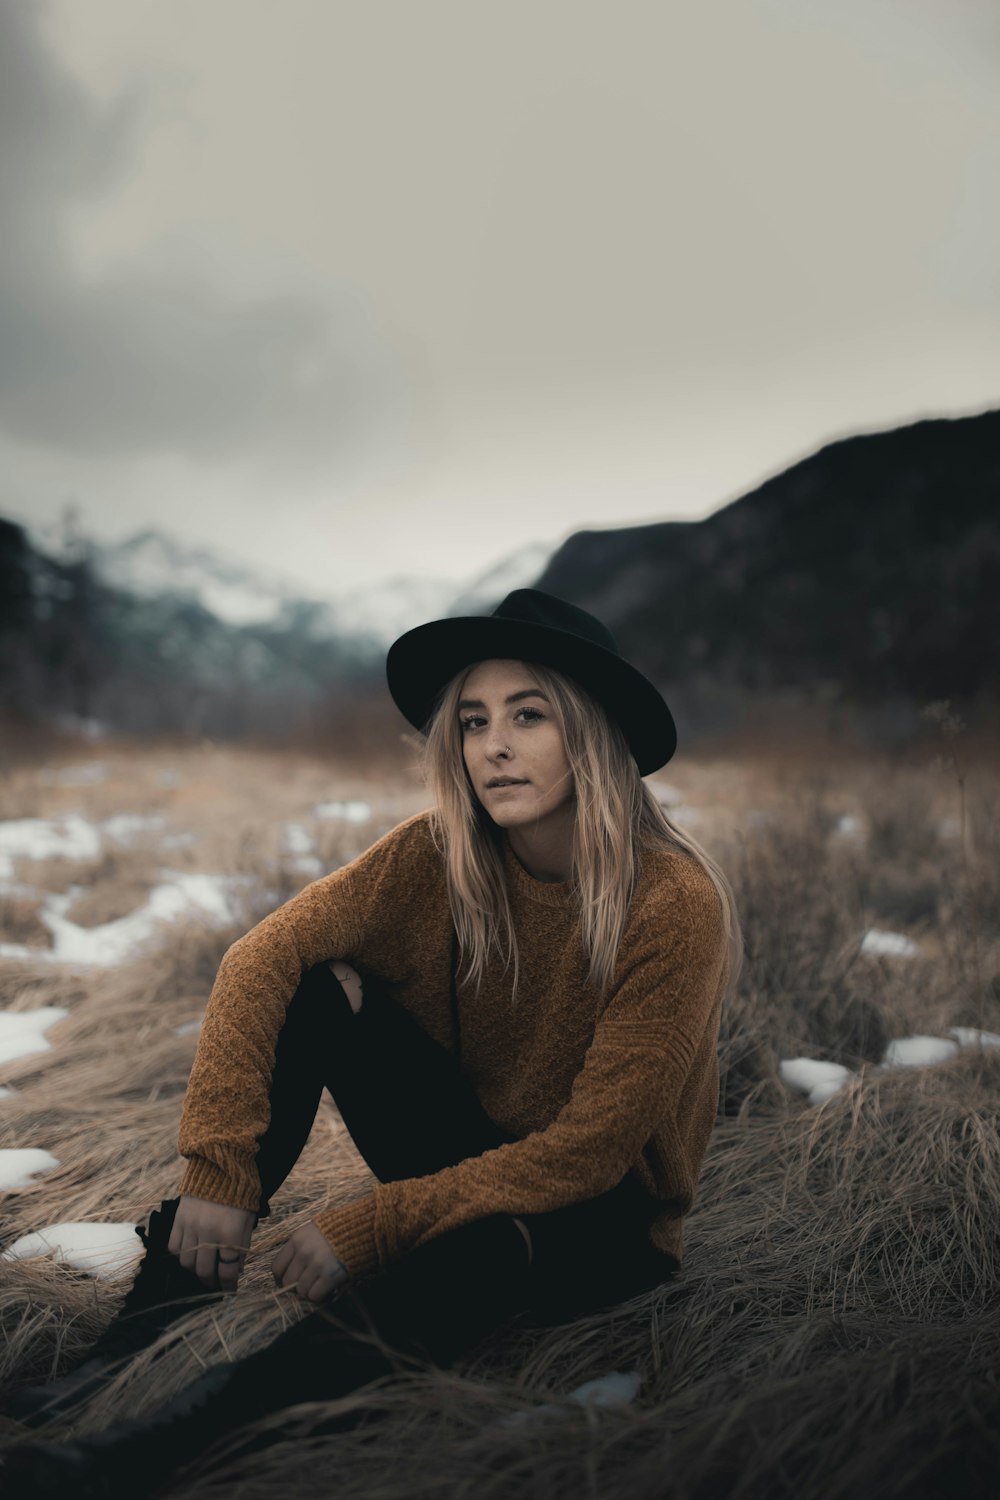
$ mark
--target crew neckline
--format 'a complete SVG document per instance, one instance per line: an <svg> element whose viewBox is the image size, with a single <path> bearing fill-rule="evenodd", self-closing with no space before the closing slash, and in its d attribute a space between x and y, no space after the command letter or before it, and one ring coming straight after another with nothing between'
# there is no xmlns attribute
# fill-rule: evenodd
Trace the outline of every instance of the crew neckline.
<svg viewBox="0 0 1000 1500"><path fill-rule="evenodd" d="M503 862L510 882L530 899L553 907L565 907L571 904L573 896L573 879L560 882L548 882L539 880L533 876L524 868L511 848L508 840L504 837L501 842Z"/></svg>

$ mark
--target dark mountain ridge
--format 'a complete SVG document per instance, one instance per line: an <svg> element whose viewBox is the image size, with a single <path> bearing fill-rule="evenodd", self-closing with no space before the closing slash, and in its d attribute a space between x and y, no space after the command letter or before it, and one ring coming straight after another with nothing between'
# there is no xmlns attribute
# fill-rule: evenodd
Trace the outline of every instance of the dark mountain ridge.
<svg viewBox="0 0 1000 1500"><path fill-rule="evenodd" d="M911 705L946 697L965 704L996 692L1000 612L1000 410L970 417L926 420L899 429L837 440L699 522L671 522L574 534L556 551L536 585L590 610L608 623L625 654L679 700L764 691L868 704L888 700Z"/></svg>

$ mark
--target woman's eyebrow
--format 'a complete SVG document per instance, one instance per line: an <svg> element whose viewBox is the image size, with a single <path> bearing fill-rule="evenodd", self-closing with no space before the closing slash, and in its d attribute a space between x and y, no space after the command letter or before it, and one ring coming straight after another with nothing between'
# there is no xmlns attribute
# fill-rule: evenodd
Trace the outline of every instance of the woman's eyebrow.
<svg viewBox="0 0 1000 1500"><path fill-rule="evenodd" d="M536 688L517 691L505 698L505 704L510 704L528 697L535 696L540 698L547 702L549 701L545 693ZM486 705L480 700L462 699L458 705L458 709L482 708Z"/></svg>

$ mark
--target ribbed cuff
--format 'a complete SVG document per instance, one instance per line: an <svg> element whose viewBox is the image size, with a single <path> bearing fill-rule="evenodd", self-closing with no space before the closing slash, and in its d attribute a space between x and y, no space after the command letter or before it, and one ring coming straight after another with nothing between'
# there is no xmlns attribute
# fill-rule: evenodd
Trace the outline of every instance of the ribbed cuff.
<svg viewBox="0 0 1000 1500"><path fill-rule="evenodd" d="M188 1161L178 1190L179 1194L187 1194L222 1204L256 1212L260 1205L259 1183L255 1173L240 1172L234 1160L233 1168L226 1169L205 1158L192 1157Z"/></svg>
<svg viewBox="0 0 1000 1500"><path fill-rule="evenodd" d="M381 1269L375 1237L375 1205L374 1192L365 1197L324 1210L313 1216L313 1221L321 1231L346 1267L352 1279L373 1274Z"/></svg>

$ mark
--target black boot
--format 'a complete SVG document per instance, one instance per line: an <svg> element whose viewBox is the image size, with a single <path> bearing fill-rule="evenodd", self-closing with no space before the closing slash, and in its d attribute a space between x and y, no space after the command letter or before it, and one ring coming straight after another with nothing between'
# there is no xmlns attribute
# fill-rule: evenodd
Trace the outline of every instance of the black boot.
<svg viewBox="0 0 1000 1500"><path fill-rule="evenodd" d="M152 1494L169 1482L173 1472L211 1444L219 1435L220 1396L229 1383L235 1365L227 1363L212 1367L151 1417L118 1423L102 1432L63 1443L25 1444L0 1455L0 1491L6 1500L31 1500L35 1497L73 1494L74 1500L107 1500L128 1496L134 1500Z"/></svg>
<svg viewBox="0 0 1000 1500"><path fill-rule="evenodd" d="M194 1308L220 1299L225 1293L208 1293L193 1272L187 1271L167 1248L179 1199L166 1200L150 1216L148 1231L138 1224L134 1229L147 1249L119 1313L87 1352L83 1361L53 1382L21 1388L8 1399L3 1413L35 1428L62 1416L97 1393L122 1362L153 1342L168 1325Z"/></svg>
<svg viewBox="0 0 1000 1500"><path fill-rule="evenodd" d="M300 1402L334 1399L403 1367L421 1352L414 1346L386 1353L370 1340L385 1312L377 1294L363 1300L348 1289L328 1307L306 1316L260 1349L238 1361L213 1366L150 1416L117 1423L105 1431L65 1442L26 1445L10 1450L0 1465L0 1492L6 1500L51 1494L81 1500L142 1500L172 1482L177 1470L195 1461L220 1440L226 1440L226 1459L258 1453L287 1437L280 1423L240 1434L245 1426ZM320 1420L313 1431L323 1434L348 1430L368 1414L362 1406Z"/></svg>

